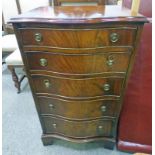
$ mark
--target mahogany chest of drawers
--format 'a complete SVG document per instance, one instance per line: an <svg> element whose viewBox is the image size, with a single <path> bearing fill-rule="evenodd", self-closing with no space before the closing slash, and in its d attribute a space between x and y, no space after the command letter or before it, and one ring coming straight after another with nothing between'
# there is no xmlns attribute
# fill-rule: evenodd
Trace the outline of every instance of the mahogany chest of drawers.
<svg viewBox="0 0 155 155"><path fill-rule="evenodd" d="M86 7L41 7L12 19L10 22L13 23L14 28L25 67L35 102L36 107L43 131L42 140L44 145L51 144L55 138L81 143L83 142L102 141L104 146L112 149L116 141L117 133L117 125L119 116L121 109L123 96L129 75L132 66L143 25L147 20L142 16L130 17L130 11L124 8L108 6L92 6Z"/></svg>

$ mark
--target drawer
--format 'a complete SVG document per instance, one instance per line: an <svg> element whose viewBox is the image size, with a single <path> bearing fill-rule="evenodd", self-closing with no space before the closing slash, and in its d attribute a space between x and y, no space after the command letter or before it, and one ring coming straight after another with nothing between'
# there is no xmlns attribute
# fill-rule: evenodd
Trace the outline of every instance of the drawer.
<svg viewBox="0 0 155 155"><path fill-rule="evenodd" d="M65 29L35 28L30 28L20 29L22 38L23 45L36 46L45 46L65 48L90 48L108 46L131 46L135 43L136 28L124 27L120 27L118 28L114 28L94 29Z"/></svg>
<svg viewBox="0 0 155 155"><path fill-rule="evenodd" d="M40 107L40 112L42 115L46 115L50 114L56 116L73 119L90 119L102 117L107 116L112 117L116 117L116 116L119 111L119 100L106 100L102 99L98 100L94 100L84 101L85 100L79 101L75 100L73 101L60 99L48 97L38 97L37 99Z"/></svg>
<svg viewBox="0 0 155 155"><path fill-rule="evenodd" d="M112 136L112 131L113 121L111 120L104 120L104 119L89 121L71 121L62 119L58 119L53 117L42 117L44 124L45 128L45 132L48 134L52 133L53 134L58 134L63 135L68 137L81 138L91 137L102 136Z"/></svg>
<svg viewBox="0 0 155 155"><path fill-rule="evenodd" d="M106 95L115 95L120 96L123 83L124 79L123 77L98 77L88 78L78 79L68 78L58 77L43 75L32 75L32 79L35 91L35 93L40 94L51 94L56 96L69 97L79 97L83 98L92 97L96 97Z"/></svg>
<svg viewBox="0 0 155 155"><path fill-rule="evenodd" d="M128 67L131 53L129 52L113 52L115 53L109 52L105 53L87 54L62 54L47 52L27 52L27 58L30 71L31 70L45 70L61 74L94 74L106 72L126 72Z"/></svg>

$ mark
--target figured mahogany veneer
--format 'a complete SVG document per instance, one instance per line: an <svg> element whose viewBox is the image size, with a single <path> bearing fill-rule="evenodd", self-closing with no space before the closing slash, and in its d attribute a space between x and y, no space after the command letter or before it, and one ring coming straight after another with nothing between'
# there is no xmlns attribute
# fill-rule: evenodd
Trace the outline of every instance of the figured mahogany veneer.
<svg viewBox="0 0 155 155"><path fill-rule="evenodd" d="M90 78L78 79L68 78L52 77L44 75L32 75L32 79L34 87L36 94L52 94L56 96L62 96L68 98L90 98L94 97L95 98L96 96L111 95L120 96L124 78L118 77L108 77ZM107 84L109 87L107 86L109 90L105 90L104 86ZM49 83L50 86L48 87L46 86L45 82Z"/></svg>
<svg viewBox="0 0 155 155"><path fill-rule="evenodd" d="M22 40L24 46L49 46L53 47L70 48L91 48L95 47L112 46L123 46L123 45L127 46L131 46L134 44L135 38L136 28L132 27L131 28L125 27L112 28L98 29L60 29L40 28L36 27L34 28L27 28L21 29ZM118 40L117 42L113 42L110 40L110 36L113 32L118 34ZM36 42L34 38L36 33L42 34L41 35L42 39L40 42Z"/></svg>
<svg viewBox="0 0 155 155"><path fill-rule="evenodd" d="M128 9L115 6L93 6L67 7L41 7L39 8L11 19L16 33L21 53L28 77L39 117L43 131L42 140L44 145L51 144L55 138L79 143L97 141L102 141L104 147L113 148L116 141L117 131L117 124L120 112L124 92L128 78L134 59L143 24L147 21L143 16L139 15L135 17L131 17Z"/></svg>
<svg viewBox="0 0 155 155"><path fill-rule="evenodd" d="M44 70L57 73L66 74L96 74L106 72L126 72L128 68L131 52L124 51L124 52L104 52L92 54L85 54L87 53L79 54L65 54L40 51L42 52L34 52L30 51L32 52L27 52L27 58L30 70L34 71L37 70ZM47 60L47 64L44 66L41 65L40 62L44 58L46 62ZM110 64L109 63L111 60L111 58L113 62Z"/></svg>
<svg viewBox="0 0 155 155"><path fill-rule="evenodd" d="M56 116L60 118L75 120L83 120L105 117L114 118L116 117L118 112L119 112L119 108L120 104L119 103L120 101L116 99L106 99L88 100L83 101L85 100L80 101L76 100L71 101L71 100L60 99L52 97L39 96L37 99L40 107L40 114L43 115L47 115ZM68 109L72 109L73 110L68 110Z"/></svg>
<svg viewBox="0 0 155 155"><path fill-rule="evenodd" d="M48 133L57 133L61 135L68 136L66 137L79 138L84 138L100 136L105 136L112 137L113 135L112 129L113 121L111 120L102 119L98 120L80 121L74 121L59 119L51 117L43 116L45 117L42 117L44 121L45 127L45 132ZM79 130L74 130L77 129Z"/></svg>

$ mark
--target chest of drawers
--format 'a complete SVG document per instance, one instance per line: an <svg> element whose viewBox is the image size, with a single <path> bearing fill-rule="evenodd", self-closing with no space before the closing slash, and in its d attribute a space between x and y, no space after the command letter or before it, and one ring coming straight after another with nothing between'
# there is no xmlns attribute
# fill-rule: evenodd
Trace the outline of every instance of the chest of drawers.
<svg viewBox="0 0 155 155"><path fill-rule="evenodd" d="M81 143L83 142L102 141L105 147L112 148L116 142L117 132L117 125L119 116L121 109L123 96L131 68L132 67L141 31L146 19L142 16L134 17L130 18L130 11L119 7L103 6L90 6L88 7L41 7L32 11L11 19L11 23L13 23L14 28L29 81L37 110L43 131L42 140L44 145L51 144L55 138Z"/></svg>

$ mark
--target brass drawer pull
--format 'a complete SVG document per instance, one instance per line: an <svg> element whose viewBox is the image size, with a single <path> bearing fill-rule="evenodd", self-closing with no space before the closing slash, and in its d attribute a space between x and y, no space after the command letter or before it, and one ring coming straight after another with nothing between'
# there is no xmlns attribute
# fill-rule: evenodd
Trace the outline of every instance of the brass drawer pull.
<svg viewBox="0 0 155 155"><path fill-rule="evenodd" d="M104 132L103 127L104 126L100 125L97 127L97 131L99 135L103 135Z"/></svg>
<svg viewBox="0 0 155 155"><path fill-rule="evenodd" d="M106 106L101 106L101 111L104 112L106 111Z"/></svg>
<svg viewBox="0 0 155 155"><path fill-rule="evenodd" d="M44 80L44 84L46 88L50 88L51 86L51 82L50 84L49 80L45 79L47 80Z"/></svg>
<svg viewBox="0 0 155 155"><path fill-rule="evenodd" d="M110 85L108 84L104 84L103 88L105 92L106 91L109 91L110 89Z"/></svg>
<svg viewBox="0 0 155 155"><path fill-rule="evenodd" d="M35 41L37 42L41 42L42 41L42 37L41 33L35 33Z"/></svg>
<svg viewBox="0 0 155 155"><path fill-rule="evenodd" d="M53 128L56 129L57 127L58 126L54 123L53 125L52 123Z"/></svg>
<svg viewBox="0 0 155 155"><path fill-rule="evenodd" d="M108 66L112 66L113 64L113 60L108 60L107 63Z"/></svg>
<svg viewBox="0 0 155 155"><path fill-rule="evenodd" d="M53 104L49 104L49 107L51 110L54 109L54 105Z"/></svg>
<svg viewBox="0 0 155 155"><path fill-rule="evenodd" d="M112 66L114 62L114 58L113 55L109 55L107 59L107 64L108 66Z"/></svg>
<svg viewBox="0 0 155 155"><path fill-rule="evenodd" d="M100 125L98 127L98 134L103 134L103 127L104 126Z"/></svg>
<svg viewBox="0 0 155 155"><path fill-rule="evenodd" d="M110 33L110 38L111 42L113 42L114 43L118 41L119 37L120 36L116 33L112 33L111 35Z"/></svg>
<svg viewBox="0 0 155 155"><path fill-rule="evenodd" d="M99 125L98 128L99 130L103 130L103 126Z"/></svg>
<svg viewBox="0 0 155 155"><path fill-rule="evenodd" d="M41 66L47 66L47 59L43 58L42 57L39 61Z"/></svg>

